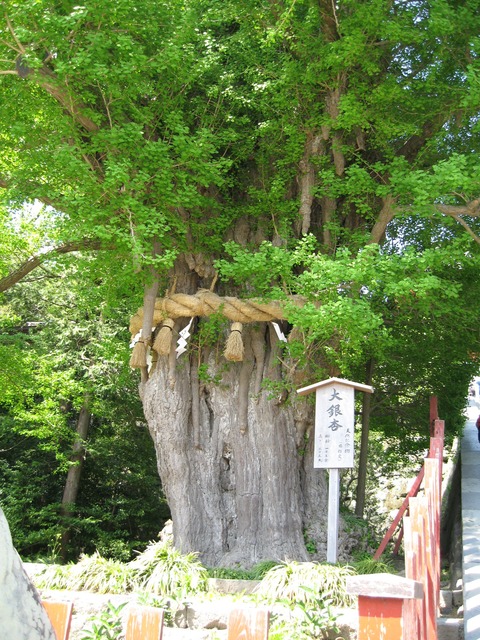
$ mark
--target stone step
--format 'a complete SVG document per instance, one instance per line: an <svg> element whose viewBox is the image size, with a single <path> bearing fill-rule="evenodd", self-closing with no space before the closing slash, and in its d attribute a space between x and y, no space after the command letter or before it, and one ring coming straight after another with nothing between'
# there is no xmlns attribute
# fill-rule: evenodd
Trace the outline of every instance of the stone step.
<svg viewBox="0 0 480 640"><path fill-rule="evenodd" d="M464 623L463 618L452 618L442 617L437 620L437 640L464 640Z"/></svg>
<svg viewBox="0 0 480 640"><path fill-rule="evenodd" d="M463 591L461 587L453 590L441 590L439 602L441 617L437 619L437 624L438 640L464 640L463 603Z"/></svg>
<svg viewBox="0 0 480 640"><path fill-rule="evenodd" d="M455 613L463 604L463 589L449 590L445 590L441 589L440 594L439 605L441 614L447 616L451 615L451 616L455 617Z"/></svg>

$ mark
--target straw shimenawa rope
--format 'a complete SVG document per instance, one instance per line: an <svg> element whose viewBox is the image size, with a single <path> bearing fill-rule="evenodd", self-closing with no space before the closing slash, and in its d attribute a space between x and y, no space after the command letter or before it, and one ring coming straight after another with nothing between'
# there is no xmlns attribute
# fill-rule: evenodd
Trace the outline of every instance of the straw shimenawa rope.
<svg viewBox="0 0 480 640"><path fill-rule="evenodd" d="M152 326L162 325L156 338L153 347L159 355L168 355L173 337L174 320L183 317L203 317L219 313L232 322L231 332L224 353L227 359L240 362L243 358L243 344L241 334L243 324L260 321L267 322L284 319L284 306L286 302L271 301L267 302L262 302L252 299L241 299L234 297L222 297L209 290L202 289L193 295L174 293L156 300ZM132 318L130 324L130 331L134 336L141 329L143 318L143 307ZM301 296L290 296L288 302L302 307L305 301Z"/></svg>
<svg viewBox="0 0 480 640"><path fill-rule="evenodd" d="M195 295L181 294L172 294L156 301L153 322L155 327L167 318L176 319L182 317L203 317L219 312L230 321L245 323L260 321L265 322L284 319L284 307L286 303L276 301L262 302L252 299L241 299L233 297L222 297L208 290L201 289ZM132 318L130 324L130 331L134 336L141 327L143 316L143 307ZM301 296L289 296L288 302L302 307L305 301Z"/></svg>

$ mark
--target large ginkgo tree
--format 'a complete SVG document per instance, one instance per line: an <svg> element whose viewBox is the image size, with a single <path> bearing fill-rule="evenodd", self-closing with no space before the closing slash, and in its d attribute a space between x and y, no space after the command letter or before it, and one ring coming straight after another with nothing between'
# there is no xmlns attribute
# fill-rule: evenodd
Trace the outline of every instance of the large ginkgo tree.
<svg viewBox="0 0 480 640"><path fill-rule="evenodd" d="M448 386L438 364L443 345L432 337L439 326L463 336L454 355L447 348L444 353L471 374L472 354L478 347L478 330L471 326L472 312L454 315L475 289L470 273L477 268L480 204L478 144L480 17L476 0L220 0L87 0L81 4L43 0L26 3L3 2L0 47L0 185L9 210L35 200L44 203L51 220L40 251L28 261L9 266L0 285L6 288L40 263L70 251L95 250L104 275L110 261L122 264L126 279L144 288L144 298L132 301L133 365L140 370L140 394L157 454L159 472L171 511L176 545L183 551L196 550L207 564L252 564L265 558L306 560L305 536L315 542L321 558L326 542L326 476L312 465L312 404L296 398L296 388L333 375L383 387L387 380L408 380L412 340L420 346L422 375L409 378L432 393ZM395 357L402 372L395 376Z"/></svg>

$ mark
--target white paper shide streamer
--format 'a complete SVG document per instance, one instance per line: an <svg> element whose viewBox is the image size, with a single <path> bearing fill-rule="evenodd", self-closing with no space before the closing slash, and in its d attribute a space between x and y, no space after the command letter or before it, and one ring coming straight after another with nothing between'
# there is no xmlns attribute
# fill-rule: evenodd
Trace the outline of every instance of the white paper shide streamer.
<svg viewBox="0 0 480 640"><path fill-rule="evenodd" d="M137 334L133 336L132 340L129 346L131 347L129 348L133 348L138 341L141 335L141 330L139 330Z"/></svg>
<svg viewBox="0 0 480 640"><path fill-rule="evenodd" d="M179 333L179 338L177 342L176 352L177 358L184 353L187 349L187 342L190 335L190 331L194 318L192 317L188 325L182 329Z"/></svg>
<svg viewBox="0 0 480 640"><path fill-rule="evenodd" d="M285 342L287 342L287 339L282 331L280 327L277 322L272 322L272 324L279 340Z"/></svg>

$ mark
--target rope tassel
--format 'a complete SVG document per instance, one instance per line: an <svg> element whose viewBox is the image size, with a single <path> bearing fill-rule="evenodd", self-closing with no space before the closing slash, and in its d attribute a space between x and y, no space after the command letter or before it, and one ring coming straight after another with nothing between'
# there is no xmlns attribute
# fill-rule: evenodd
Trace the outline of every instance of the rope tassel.
<svg viewBox="0 0 480 640"><path fill-rule="evenodd" d="M134 345L130 360L130 368L142 368L147 366L147 350L148 340L144 338L140 338Z"/></svg>
<svg viewBox="0 0 480 640"><path fill-rule="evenodd" d="M175 322L172 318L166 318L162 323L162 325L156 337L154 342L153 349L157 352L159 356L164 356L169 355L171 347L173 335L173 329Z"/></svg>
<svg viewBox="0 0 480 640"><path fill-rule="evenodd" d="M225 347L224 354L225 358L230 361L237 362L243 361L244 351L244 347L242 337L243 324L240 322L233 322L231 326L231 331Z"/></svg>

